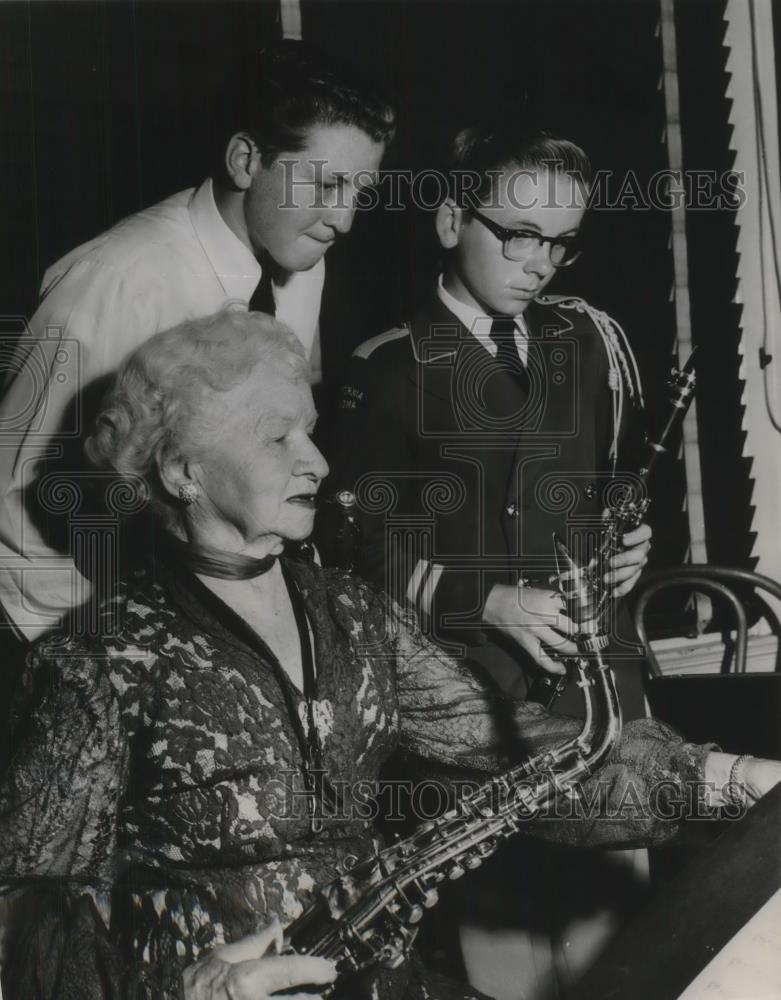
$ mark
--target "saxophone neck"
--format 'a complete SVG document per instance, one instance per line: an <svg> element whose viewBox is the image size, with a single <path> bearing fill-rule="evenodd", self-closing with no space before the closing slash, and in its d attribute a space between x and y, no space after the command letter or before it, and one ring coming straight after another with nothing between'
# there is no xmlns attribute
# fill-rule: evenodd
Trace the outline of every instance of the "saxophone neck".
<svg viewBox="0 0 781 1000"><path fill-rule="evenodd" d="M621 711L614 674L599 651L581 659L581 676L587 679L589 693L587 714L580 737L582 754L579 766L581 773L578 778L589 776L603 766L621 735L622 727Z"/></svg>

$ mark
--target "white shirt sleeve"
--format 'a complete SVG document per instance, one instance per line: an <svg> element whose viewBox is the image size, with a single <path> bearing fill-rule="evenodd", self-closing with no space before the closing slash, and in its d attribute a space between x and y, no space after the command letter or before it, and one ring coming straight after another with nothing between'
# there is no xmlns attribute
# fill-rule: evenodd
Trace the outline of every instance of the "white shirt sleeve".
<svg viewBox="0 0 781 1000"><path fill-rule="evenodd" d="M0 404L0 601L19 632L31 639L58 622L69 609L85 602L91 590L69 556L53 551L30 517L26 493L33 489L42 459L62 457L68 444L75 446L86 434L83 394L103 376L114 371L126 355L155 331L156 320L145 283L132 284L131 276L99 262L87 259L78 261L50 285L25 334L21 336L14 355L12 380ZM51 500L62 512L77 514L80 496L77 474L69 478L65 468L61 488Z"/></svg>
<svg viewBox="0 0 781 1000"><path fill-rule="evenodd" d="M321 258L314 266L307 271L289 273L284 284L275 287L274 291L276 303L276 318L290 327L303 345L312 368L313 382L318 383L322 379L320 343L319 318L325 274L325 261Z"/></svg>
<svg viewBox="0 0 781 1000"><path fill-rule="evenodd" d="M322 359L320 335L319 322L315 330L310 350L309 358L311 374L311 384L316 385L322 381L323 374L322 369Z"/></svg>

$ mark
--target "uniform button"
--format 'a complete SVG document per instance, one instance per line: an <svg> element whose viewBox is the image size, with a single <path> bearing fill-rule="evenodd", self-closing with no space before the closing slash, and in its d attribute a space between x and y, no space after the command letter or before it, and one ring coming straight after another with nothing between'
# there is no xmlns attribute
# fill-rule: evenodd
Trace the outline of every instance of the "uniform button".
<svg viewBox="0 0 781 1000"><path fill-rule="evenodd" d="M512 503L506 507L506 512L508 516L512 518L518 518L520 511L518 504Z"/></svg>

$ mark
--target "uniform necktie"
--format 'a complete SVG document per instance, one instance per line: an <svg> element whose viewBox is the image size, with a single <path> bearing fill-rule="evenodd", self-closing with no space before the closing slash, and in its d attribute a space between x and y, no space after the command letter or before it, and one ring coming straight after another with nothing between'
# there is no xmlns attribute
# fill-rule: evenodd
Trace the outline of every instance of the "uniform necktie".
<svg viewBox="0 0 781 1000"><path fill-rule="evenodd" d="M276 312L276 307L272 285L272 267L269 261L267 260L262 262L262 271L260 280L249 302L249 311L256 311L265 313L273 317Z"/></svg>
<svg viewBox="0 0 781 1000"><path fill-rule="evenodd" d="M507 317L493 319L489 335L497 348L496 360L499 365L517 378L524 388L528 388L528 375L525 367L518 353L515 336L516 332L516 325L514 319Z"/></svg>

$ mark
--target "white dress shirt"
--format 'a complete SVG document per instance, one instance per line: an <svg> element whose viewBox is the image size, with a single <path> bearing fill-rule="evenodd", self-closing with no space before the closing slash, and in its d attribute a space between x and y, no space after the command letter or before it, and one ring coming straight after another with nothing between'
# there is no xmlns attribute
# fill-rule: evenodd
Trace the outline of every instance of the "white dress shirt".
<svg viewBox="0 0 781 1000"><path fill-rule="evenodd" d="M496 343L490 338L490 331L494 318L454 297L444 286L442 274L438 280L437 293L439 298L449 311L453 313L466 329L470 331L475 338L488 353L495 357L498 349ZM528 332L521 313L514 317L515 327L515 343L521 362L526 366L528 354Z"/></svg>
<svg viewBox="0 0 781 1000"><path fill-rule="evenodd" d="M47 270L42 283L42 300L16 350L12 366L15 375L0 403L0 602L19 631L31 639L58 622L69 609L86 601L91 589L69 558L50 549L27 515L22 493L34 481L40 459L59 455L67 442L84 436L83 415L72 407L77 394L100 378L115 371L124 359L152 335L188 319L208 315L231 303L244 309L260 279L261 268L254 256L225 223L215 204L210 179L197 188L184 191L127 219L73 251ZM292 274L284 286L274 289L277 317L294 330L317 367L319 356L318 319L325 269L322 258L311 270Z"/></svg>

